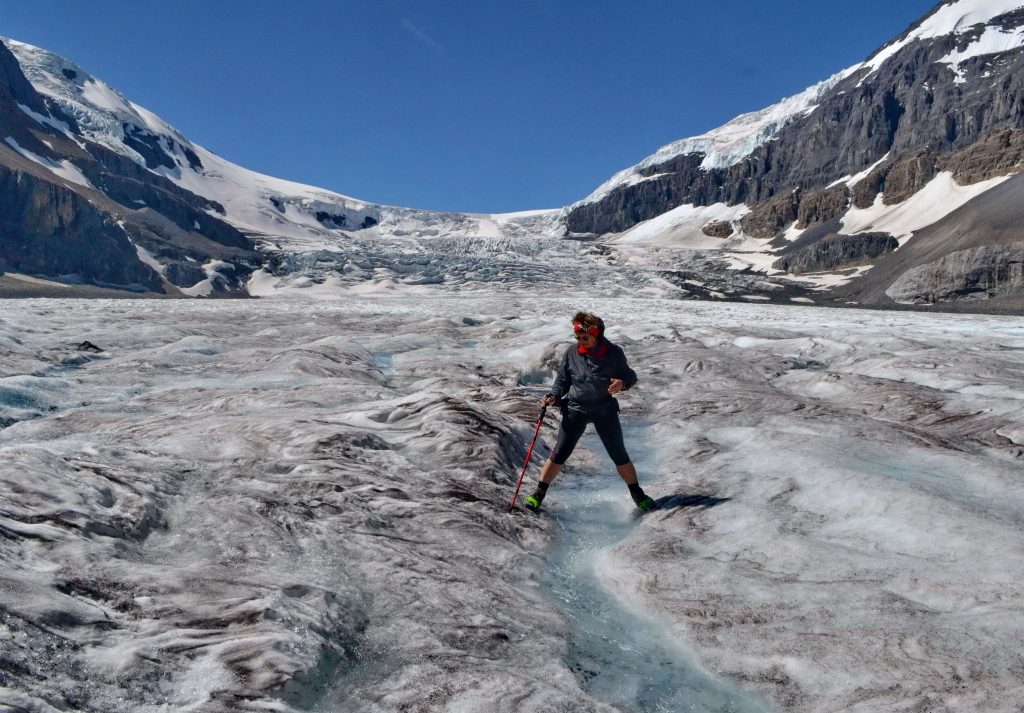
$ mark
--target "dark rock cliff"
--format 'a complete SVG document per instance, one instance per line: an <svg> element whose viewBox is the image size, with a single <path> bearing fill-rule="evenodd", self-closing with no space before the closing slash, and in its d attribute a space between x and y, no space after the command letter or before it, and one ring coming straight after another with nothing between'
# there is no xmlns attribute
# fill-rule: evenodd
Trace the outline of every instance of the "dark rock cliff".
<svg viewBox="0 0 1024 713"><path fill-rule="evenodd" d="M46 112L44 100L35 90L24 75L16 58L4 44L0 42L0 111L6 113L17 108L17 104L21 104L41 114Z"/></svg>
<svg viewBox="0 0 1024 713"><path fill-rule="evenodd" d="M855 303L867 306L886 306L896 302L917 304L948 303L966 299L977 309L983 301L1003 309L1020 311L1024 298L1018 289L1016 268L1011 264L1020 261L1020 245L1024 243L1024 173L1018 173L929 226L918 231L896 251L878 257L873 268L862 277L835 290L832 297L837 303Z"/></svg>
<svg viewBox="0 0 1024 713"><path fill-rule="evenodd" d="M751 236L762 239L768 239L797 220L800 203L799 191L794 190L790 193L781 195L763 202L755 207L752 211L742 218L741 223L744 231Z"/></svg>
<svg viewBox="0 0 1024 713"><path fill-rule="evenodd" d="M1008 245L987 245L951 253L935 261L914 267L905 272L886 290L886 294L896 302L918 304L935 304L943 301L989 299L1013 297L1024 297L1024 241Z"/></svg>
<svg viewBox="0 0 1024 713"><path fill-rule="evenodd" d="M1011 132L1024 128L1024 53L1016 51L970 58L959 66L963 82L941 59L955 49L961 49L985 29L979 25L966 34L910 43L869 75L866 69L844 80L825 95L814 111L789 123L775 138L732 167L701 169L702 154L683 155L641 171L652 179L614 190L596 203L577 206L567 215L567 232L599 234L618 232L683 204L748 203L754 207L798 190L796 214L804 200L822 201L815 194L841 177L861 172L888 155L890 166L864 180L852 198L856 205L869 204L884 186L887 201L901 200L923 185L939 166L965 162L962 151L976 145L995 146ZM992 171L991 165L1006 163L1001 153L969 171L960 171L957 179L968 182ZM1017 11L995 19L992 23L1009 29L1023 23L1024 13ZM770 217L755 227L760 233L787 225L773 208ZM805 216L812 220L816 209L805 209Z"/></svg>
<svg viewBox="0 0 1024 713"><path fill-rule="evenodd" d="M191 165L201 167L198 157L180 146L166 147L159 138L141 131L129 132L125 140L144 157L145 166L82 137L75 140L30 116L21 106L40 116L53 118L76 130L75 122L33 89L13 54L0 42L0 132L10 140L0 145L0 270L131 290L177 293L176 287L189 287L207 278L201 265L215 259L230 264L229 277L217 282L223 293L244 292L244 280L261 261L247 237L218 216L225 213L221 205L194 194L146 168L174 167L167 149L182 151ZM158 258L163 266L164 278L140 259L136 244ZM85 179L72 181L62 175L61 166L73 166Z"/></svg>
<svg viewBox="0 0 1024 713"><path fill-rule="evenodd" d="M898 242L895 238L885 233L864 233L856 235L830 235L812 244L788 253L774 262L772 267L793 274L836 270L863 265L869 263L883 254L896 250Z"/></svg>
<svg viewBox="0 0 1024 713"><path fill-rule="evenodd" d="M726 221L714 221L707 224L702 227L702 232L710 237L727 238L734 234L734 230L730 222Z"/></svg>
<svg viewBox="0 0 1024 713"><path fill-rule="evenodd" d="M140 261L125 231L107 214L97 209L87 200L63 186L42 180L30 174L0 167L0 265L6 270L86 281L102 285L114 285L136 290L161 290L159 275Z"/></svg>

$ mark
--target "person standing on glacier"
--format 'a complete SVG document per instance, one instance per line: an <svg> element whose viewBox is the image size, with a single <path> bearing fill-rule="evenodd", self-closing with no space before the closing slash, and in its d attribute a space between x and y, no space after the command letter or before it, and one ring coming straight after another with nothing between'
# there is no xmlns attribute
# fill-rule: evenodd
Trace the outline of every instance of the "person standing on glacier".
<svg viewBox="0 0 1024 713"><path fill-rule="evenodd" d="M559 405L562 417L555 446L542 468L537 490L525 499L528 508L539 510L549 487L560 471L586 429L587 423L592 423L620 476L626 484L637 507L643 510L654 509L655 503L640 487L636 471L625 448L619 416L619 404L613 395L631 388L637 383L637 374L629 367L623 349L604 338L605 326L602 319L588 312L578 312L572 317L573 331L578 344L565 350L551 391L541 399L542 406Z"/></svg>

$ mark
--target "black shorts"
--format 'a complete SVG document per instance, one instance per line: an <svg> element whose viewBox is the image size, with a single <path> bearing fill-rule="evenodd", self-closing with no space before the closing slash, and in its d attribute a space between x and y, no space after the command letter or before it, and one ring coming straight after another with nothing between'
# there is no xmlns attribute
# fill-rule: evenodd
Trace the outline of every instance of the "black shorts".
<svg viewBox="0 0 1024 713"><path fill-rule="evenodd" d="M606 413L593 415L564 409L556 443L548 458L555 464L563 465L573 451L584 432L588 423L594 423L597 432L606 450L617 467L630 463L630 458L624 446L622 430L617 411L610 408Z"/></svg>

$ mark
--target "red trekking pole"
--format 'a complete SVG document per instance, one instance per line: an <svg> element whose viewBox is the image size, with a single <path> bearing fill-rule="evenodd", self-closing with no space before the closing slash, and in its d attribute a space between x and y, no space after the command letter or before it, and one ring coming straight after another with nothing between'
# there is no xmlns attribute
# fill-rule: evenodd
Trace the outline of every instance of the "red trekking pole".
<svg viewBox="0 0 1024 713"><path fill-rule="evenodd" d="M528 466L530 461L535 444L546 413L546 406L541 406L540 414L535 431L517 486L515 493L510 506L510 513L514 509L515 503Z"/></svg>

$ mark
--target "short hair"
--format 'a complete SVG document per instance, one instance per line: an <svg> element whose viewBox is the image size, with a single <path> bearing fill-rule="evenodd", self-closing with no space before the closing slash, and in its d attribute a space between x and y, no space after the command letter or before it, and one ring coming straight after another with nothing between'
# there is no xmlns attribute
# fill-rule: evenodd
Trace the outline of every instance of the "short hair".
<svg viewBox="0 0 1024 713"><path fill-rule="evenodd" d="M591 313L582 311L578 311L571 319L572 324L579 323L586 327L597 327L600 332L600 336L603 336L605 329L605 325L602 319Z"/></svg>

